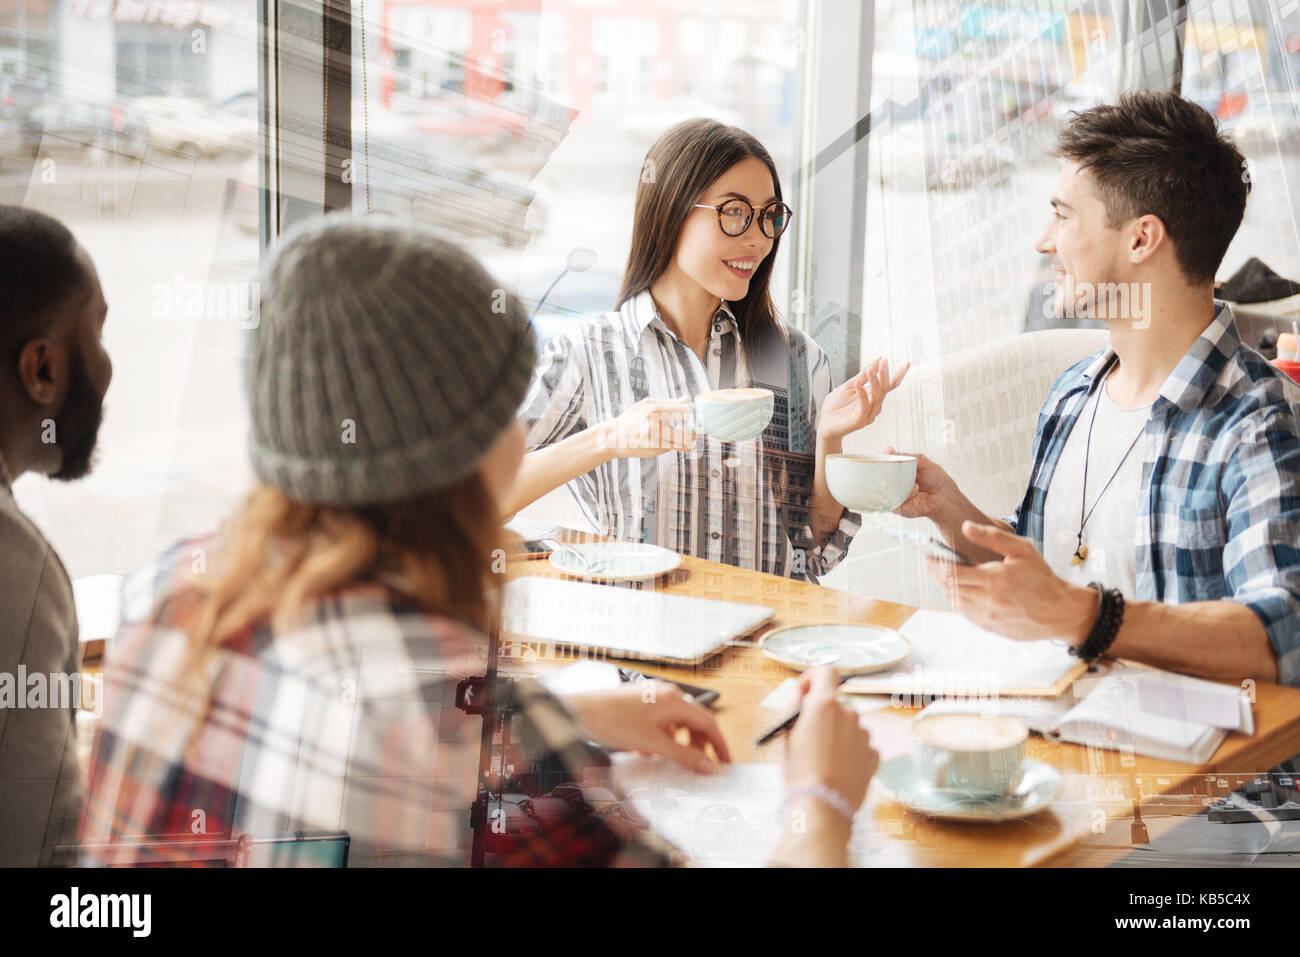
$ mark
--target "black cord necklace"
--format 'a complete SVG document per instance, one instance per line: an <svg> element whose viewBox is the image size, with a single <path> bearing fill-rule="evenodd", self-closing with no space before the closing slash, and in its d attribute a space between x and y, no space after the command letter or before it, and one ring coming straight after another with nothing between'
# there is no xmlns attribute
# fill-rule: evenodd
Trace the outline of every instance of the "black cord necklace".
<svg viewBox="0 0 1300 957"><path fill-rule="evenodd" d="M1101 393L1107 386L1104 378L1098 388L1098 392L1089 428L1085 450L1085 464L1080 509L1080 524L1077 536L1077 547L1071 558L1071 565L1081 565L1088 557L1088 549L1083 544L1084 530L1087 522L1141 437L1145 431L1145 423L1124 454L1116 468L1095 500L1091 509L1085 513L1091 441L1093 429L1102 397Z"/></svg>

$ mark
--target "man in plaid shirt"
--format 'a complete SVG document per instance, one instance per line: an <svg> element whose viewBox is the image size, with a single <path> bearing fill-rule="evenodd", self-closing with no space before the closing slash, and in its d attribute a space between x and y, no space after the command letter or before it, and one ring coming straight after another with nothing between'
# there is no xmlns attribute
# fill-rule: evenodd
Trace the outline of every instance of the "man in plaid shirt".
<svg viewBox="0 0 1300 957"><path fill-rule="evenodd" d="M1228 306L1214 300L1214 275L1243 216L1249 183L1244 159L1205 111L1172 93L1139 93L1074 116L1053 153L1064 161L1052 201L1053 217L1036 248L1053 259L1059 305L1108 322L1110 348L1066 371L1052 387L1038 421L1030 486L1012 520L999 522L979 511L936 464L919 456L917 487L899 513L932 518L959 553L982 564L952 568L942 576L958 609L982 627L1016 638L1065 638L1076 649L1087 639L1099 614L1100 597L1091 580L1128 597L1110 653L1179 671L1232 680L1248 678L1300 684L1300 388L1239 340ZM1121 288L1132 296L1097 296Z"/></svg>
<svg viewBox="0 0 1300 957"><path fill-rule="evenodd" d="M214 652L192 686L181 686L174 676L188 649L186 630L195 606L184 599L193 554L210 549L206 540L180 544L158 565L159 590L131 582L124 611L129 621L115 640L105 677L104 708L89 767L87 811L81 838L81 864L139 863L120 854L123 844L151 843L150 861L204 863L220 857L204 849L242 836L271 837L300 832L346 832L350 839L349 866L466 865L471 858L470 810L478 792L482 718L456 708L457 685L484 672L486 640L466 625L422 613L379 586L360 586L310 602L288 623L258 622ZM515 823L498 795L485 808L489 866L661 865L673 862L673 851L646 829L612 820L572 801L564 815ZM609 787L606 755L585 741L565 706L532 681L518 681L507 703L514 747L502 758L517 777L505 790L524 790L526 784ZM283 856L273 863L287 867L299 862Z"/></svg>

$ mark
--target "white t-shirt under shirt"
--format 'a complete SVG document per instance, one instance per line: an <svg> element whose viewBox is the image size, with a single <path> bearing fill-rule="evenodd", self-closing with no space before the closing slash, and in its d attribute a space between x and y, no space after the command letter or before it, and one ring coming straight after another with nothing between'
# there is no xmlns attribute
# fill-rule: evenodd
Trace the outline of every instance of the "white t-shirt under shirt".
<svg viewBox="0 0 1300 957"><path fill-rule="evenodd" d="M1116 406L1107 393L1107 382L1103 382L1086 404L1069 435L1051 479L1045 502L1044 525L1044 557L1053 571L1066 580L1082 586L1095 581L1120 590L1127 600L1135 597L1136 585L1135 552L1137 509L1144 457L1141 439L1129 450L1149 419L1151 404L1132 409ZM1071 564L1078 541L1085 458L1088 462L1087 501L1084 514L1097 503L1084 528L1083 542L1088 554L1082 565ZM1094 408L1097 416L1092 430L1090 455L1085 455ZM1113 473L1114 479L1102 494Z"/></svg>

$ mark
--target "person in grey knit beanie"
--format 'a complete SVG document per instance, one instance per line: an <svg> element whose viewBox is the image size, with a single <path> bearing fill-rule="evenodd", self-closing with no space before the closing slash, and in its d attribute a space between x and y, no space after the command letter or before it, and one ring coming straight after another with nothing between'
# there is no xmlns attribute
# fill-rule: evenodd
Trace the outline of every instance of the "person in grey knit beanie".
<svg viewBox="0 0 1300 957"><path fill-rule="evenodd" d="M535 358L535 336L519 304L469 254L426 229L383 216L334 213L311 221L285 233L265 270L261 286L260 320L251 344L246 371L251 424L250 455L256 477L299 502L337 506L380 505L413 498L466 479L516 413L527 387Z"/></svg>

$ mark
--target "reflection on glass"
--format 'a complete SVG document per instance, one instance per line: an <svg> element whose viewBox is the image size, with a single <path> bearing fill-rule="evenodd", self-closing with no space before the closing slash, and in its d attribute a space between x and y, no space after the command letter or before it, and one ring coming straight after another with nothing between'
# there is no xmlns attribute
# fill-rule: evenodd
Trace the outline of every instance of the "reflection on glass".
<svg viewBox="0 0 1300 957"><path fill-rule="evenodd" d="M27 476L16 485L16 496L51 539L73 577L132 570L179 536L210 529L242 484L245 424L239 390L241 342L256 319L253 283L258 263L256 2L247 0L200 4L171 2L128 4L81 0L47 3L27 1L0 10L0 203L30 206L63 220L95 261L110 309L103 336L117 369L107 398L97 466L86 479L65 486Z"/></svg>
<svg viewBox="0 0 1300 957"><path fill-rule="evenodd" d="M597 5L568 0L538 6L517 0L496 4L365 4L353 4L355 56L365 50L365 66L354 76L355 207L397 210L439 228L474 251L494 275L517 288L527 310L534 311L575 247L594 249L597 262L584 272L569 272L547 296L534 321L543 340L583 316L612 309L630 240L633 190L646 150L658 136L680 120L705 116L743 127L769 146L783 178L792 175L799 59L791 39L798 26L799 4L793 0L727 1L708 17L648 3ZM784 289L784 266L775 271Z"/></svg>

